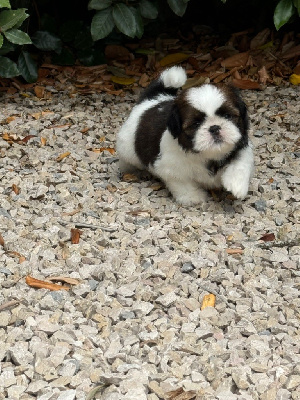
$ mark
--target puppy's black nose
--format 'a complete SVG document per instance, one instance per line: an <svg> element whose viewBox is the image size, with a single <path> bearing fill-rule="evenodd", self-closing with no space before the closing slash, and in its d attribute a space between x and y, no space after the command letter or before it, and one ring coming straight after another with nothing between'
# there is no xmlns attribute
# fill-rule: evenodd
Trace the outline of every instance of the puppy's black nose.
<svg viewBox="0 0 300 400"><path fill-rule="evenodd" d="M213 135L218 135L220 133L221 127L217 125L214 125L209 128L209 132Z"/></svg>

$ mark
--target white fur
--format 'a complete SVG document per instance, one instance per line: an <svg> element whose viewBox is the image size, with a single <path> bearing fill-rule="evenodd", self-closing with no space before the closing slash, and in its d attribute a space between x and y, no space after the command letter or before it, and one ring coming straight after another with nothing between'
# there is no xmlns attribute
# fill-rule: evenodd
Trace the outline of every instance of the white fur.
<svg viewBox="0 0 300 400"><path fill-rule="evenodd" d="M236 159L230 162L224 169L220 169L215 175L211 174L207 168L207 160L220 160L234 149L235 143L241 138L241 133L235 124L229 120L215 115L216 110L226 101L225 95L216 87L209 85L189 89L187 93L188 102L195 108L206 114L206 119L200 126L194 138L194 152L185 151L167 128L162 136L160 146L160 153L154 164L148 167L149 171L164 181L174 197L179 203L186 205L197 204L206 200L206 194L203 188L216 188L222 186L236 197L242 199L247 195L249 182L253 169L253 153L250 145L240 151ZM116 147L120 158L120 170L127 171L133 167L141 169L145 167L141 162L135 150L135 136L142 115L149 109L164 101L172 100L174 97L162 94L153 99L146 100L135 106L117 136L117 143ZM180 88L186 81L186 72L180 67L172 67L161 74L160 78L166 87ZM215 124L221 126L220 135L224 140L220 143L216 143L208 129Z"/></svg>
<svg viewBox="0 0 300 400"><path fill-rule="evenodd" d="M216 111L226 100L222 92L217 88L208 84L206 84L200 87L191 88L188 93L187 98L190 104L199 111L204 112L208 116L214 116Z"/></svg>
<svg viewBox="0 0 300 400"><path fill-rule="evenodd" d="M134 107L131 113L119 132L117 133L116 149L119 155L120 160L119 167L122 172L128 172L132 170L132 168L144 169L143 165L139 159L135 151L135 135L140 119L144 112L162 102L174 98L171 96L165 95L161 95L153 99L144 101Z"/></svg>
<svg viewBox="0 0 300 400"><path fill-rule="evenodd" d="M168 87L178 88L182 87L185 83L187 79L187 77L186 73L182 67L174 66L162 72L161 76L160 74L160 79L162 80L165 87L170 88Z"/></svg>
<svg viewBox="0 0 300 400"><path fill-rule="evenodd" d="M153 166L149 168L150 172L162 179L171 192L175 199L180 203L186 205L198 204L206 200L206 193L201 187L212 188L221 187L221 175L219 173L214 176L210 175L205 164L206 160L199 154L185 152L178 143L177 139L174 139L167 129L163 135L161 142L161 151L160 156L155 162Z"/></svg>
<svg viewBox="0 0 300 400"><path fill-rule="evenodd" d="M247 146L246 148L242 149L240 153L238 158L230 163L226 168L221 178L222 182L224 188L229 191L237 198L243 199L247 195L249 186L249 182L254 170L254 161L253 152L251 146Z"/></svg>

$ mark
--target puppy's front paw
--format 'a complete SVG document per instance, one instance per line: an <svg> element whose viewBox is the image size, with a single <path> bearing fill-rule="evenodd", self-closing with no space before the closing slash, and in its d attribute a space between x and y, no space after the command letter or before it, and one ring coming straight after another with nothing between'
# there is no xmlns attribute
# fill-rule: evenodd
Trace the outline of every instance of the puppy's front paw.
<svg viewBox="0 0 300 400"><path fill-rule="evenodd" d="M225 173L222 178L222 182L223 186L226 190L231 192L237 199L244 199L248 193L249 183L247 179L238 174L234 174Z"/></svg>
<svg viewBox="0 0 300 400"><path fill-rule="evenodd" d="M207 196L206 195L201 193L196 194L192 194L186 193L185 194L179 195L176 196L175 199L179 204L186 206L190 206L199 204L204 202L207 200Z"/></svg>

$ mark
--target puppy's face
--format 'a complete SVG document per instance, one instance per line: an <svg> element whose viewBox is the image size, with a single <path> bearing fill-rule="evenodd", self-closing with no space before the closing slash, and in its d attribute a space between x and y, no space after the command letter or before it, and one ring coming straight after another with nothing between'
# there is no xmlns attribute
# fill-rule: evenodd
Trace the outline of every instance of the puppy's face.
<svg viewBox="0 0 300 400"><path fill-rule="evenodd" d="M246 108L238 93L238 91L232 87L224 85L219 85L208 84L201 86L188 89L181 92L177 99L171 116L168 123L168 127L174 137L177 137L180 145L186 150L196 153L201 153L205 158L214 159L218 159L233 150L239 141L247 140L248 121Z"/></svg>

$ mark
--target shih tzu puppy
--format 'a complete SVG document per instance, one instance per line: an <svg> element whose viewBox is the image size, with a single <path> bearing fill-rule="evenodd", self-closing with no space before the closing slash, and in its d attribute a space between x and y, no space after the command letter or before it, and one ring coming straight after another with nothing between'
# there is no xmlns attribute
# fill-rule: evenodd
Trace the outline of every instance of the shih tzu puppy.
<svg viewBox="0 0 300 400"><path fill-rule="evenodd" d="M249 182L253 169L253 153L248 138L248 119L246 107L239 94L238 90L224 84L207 84L182 90L177 96L177 90L185 84L187 77L183 68L175 66L164 71L142 94L137 104L122 127L117 136L117 150L120 161L120 171L125 172L133 171L131 168L146 169L163 181L174 197L176 201L184 205L191 205L205 201L206 195L205 189L223 187L236 197L242 199L247 195Z"/></svg>

